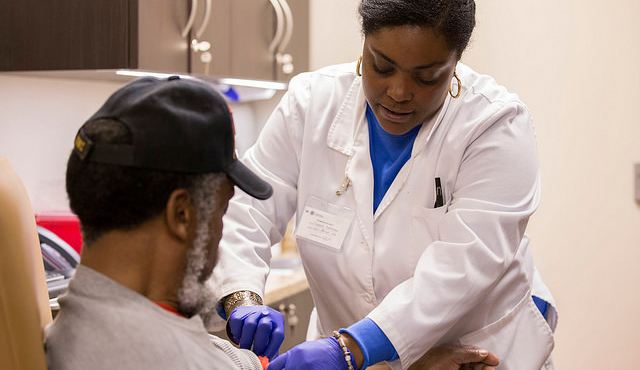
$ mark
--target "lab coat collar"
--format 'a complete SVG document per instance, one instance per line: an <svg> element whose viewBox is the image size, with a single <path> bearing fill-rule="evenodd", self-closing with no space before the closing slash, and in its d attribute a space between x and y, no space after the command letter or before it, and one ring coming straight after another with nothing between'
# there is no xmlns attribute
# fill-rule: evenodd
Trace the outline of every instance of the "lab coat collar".
<svg viewBox="0 0 640 370"><path fill-rule="evenodd" d="M356 133L361 130L366 123L366 100L362 88L362 77L356 77L351 85L339 110L331 124L327 137L327 146L349 156L353 155L354 145L356 137L362 136ZM448 93L442 106L435 119L424 124L415 140L412 157L422 151L436 129L442 121L452 100ZM361 145L364 143L355 143Z"/></svg>
<svg viewBox="0 0 640 370"><path fill-rule="evenodd" d="M349 157L345 167L345 177L350 179L355 204L360 205L356 208L357 216L356 221L368 246L372 248L374 240L373 219L373 170L370 158L369 147L369 136L367 123L365 118L366 102L361 86L361 77L356 77L350 87L336 116L331 124L327 137L327 146Z"/></svg>
<svg viewBox="0 0 640 370"><path fill-rule="evenodd" d="M327 146L349 156L353 155L354 140L356 136L356 131L362 128L361 126L365 123L366 101L361 85L362 81L361 77L356 77L351 85L334 119L331 124L327 137Z"/></svg>

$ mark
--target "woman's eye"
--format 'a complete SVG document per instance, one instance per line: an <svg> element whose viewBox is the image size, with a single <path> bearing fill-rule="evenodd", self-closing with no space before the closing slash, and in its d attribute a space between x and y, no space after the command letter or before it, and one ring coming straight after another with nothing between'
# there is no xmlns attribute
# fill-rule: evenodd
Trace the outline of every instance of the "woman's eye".
<svg viewBox="0 0 640 370"><path fill-rule="evenodd" d="M374 70L376 73L384 75L389 74L393 72L393 68L389 67L385 68L378 67L374 62L372 65Z"/></svg>
<svg viewBox="0 0 640 370"><path fill-rule="evenodd" d="M424 85L433 85L437 83L438 81L438 79L436 78L432 79L428 79L419 77L416 77L417 82Z"/></svg>

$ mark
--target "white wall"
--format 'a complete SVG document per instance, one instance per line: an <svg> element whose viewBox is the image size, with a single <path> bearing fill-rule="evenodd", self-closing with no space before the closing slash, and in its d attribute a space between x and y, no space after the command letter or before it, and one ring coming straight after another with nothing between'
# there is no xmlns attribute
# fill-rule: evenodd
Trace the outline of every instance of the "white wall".
<svg viewBox="0 0 640 370"><path fill-rule="evenodd" d="M64 175L68 156L72 147L75 134L81 124L95 112L109 95L121 85L116 83L34 78L0 75L0 155L7 158L23 181L36 210L68 210L64 188Z"/></svg>
<svg viewBox="0 0 640 370"><path fill-rule="evenodd" d="M64 177L67 159L73 144L73 139L78 129L104 102L116 90L126 82L112 82L33 77L9 74L0 74L0 156L6 157L23 181L36 211L67 210L68 204L64 187ZM245 104L231 104L236 128L236 146L241 154L255 139L261 126L254 116L253 109Z"/></svg>
<svg viewBox="0 0 640 370"><path fill-rule="evenodd" d="M640 268L640 213L633 194L633 163L640 160L640 126L635 120L639 94L635 90L640 80L640 23L637 18L640 8L639 0L564 0L515 1L511 0L477 0L478 20L472 43L463 60L478 71L489 74L521 96L534 115L540 153L543 182L543 201L529 226L536 263L555 296L560 310L555 355L557 369L613 369L636 368L640 362L640 316ZM360 51L360 43L336 44L335 40L341 35L359 30L350 24L337 22L336 16L348 18L358 0L314 0L311 40L312 63L316 66L356 59Z"/></svg>

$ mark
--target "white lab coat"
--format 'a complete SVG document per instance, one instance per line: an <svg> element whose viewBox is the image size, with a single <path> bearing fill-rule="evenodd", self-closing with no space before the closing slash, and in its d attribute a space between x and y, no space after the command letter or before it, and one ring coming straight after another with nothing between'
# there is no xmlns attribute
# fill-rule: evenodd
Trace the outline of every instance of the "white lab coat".
<svg viewBox="0 0 640 370"><path fill-rule="evenodd" d="M554 345L552 329L556 319L555 307L551 309L549 326L531 300L532 293L554 304L553 298L536 273L524 228L539 203L540 185L536 143L532 121L526 106L488 76L480 75L461 63L456 68L462 82L462 94L455 100L448 95L436 119L419 130L410 159L402 168L373 214L373 177L365 112L366 102L354 64L339 65L297 76L266 124L256 144L246 154L242 161L271 183L275 194L267 201L257 201L238 190L224 219L224 235L220 247L220 260L213 276L223 295L242 289L263 293L271 245L279 241L295 211L298 222L310 195L327 203L355 211L351 225L339 250L300 239L298 246L319 318L316 329L321 337L367 316L376 322L397 349L404 370L432 346L448 342L480 345L500 356L502 370L542 369ZM442 179L445 205L434 209L436 176ZM342 195L335 194L346 176L351 183Z"/></svg>

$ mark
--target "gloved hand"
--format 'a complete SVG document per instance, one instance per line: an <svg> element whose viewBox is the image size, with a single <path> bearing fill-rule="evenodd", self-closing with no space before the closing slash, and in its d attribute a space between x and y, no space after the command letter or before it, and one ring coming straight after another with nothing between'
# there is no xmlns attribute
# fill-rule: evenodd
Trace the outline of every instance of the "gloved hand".
<svg viewBox="0 0 640 370"><path fill-rule="evenodd" d="M246 349L250 349L259 356L264 356L271 359L277 355L284 338L285 329L284 324L284 318L282 313L267 306L261 305L257 306L238 306L231 314L227 324L227 330L229 337L242 348Z"/></svg>
<svg viewBox="0 0 640 370"><path fill-rule="evenodd" d="M267 370L294 370L298 369L303 370L347 370L348 368L342 348L336 339L332 337L328 337L323 339L301 343L278 357L269 364ZM355 364L352 359L352 363L355 369Z"/></svg>

